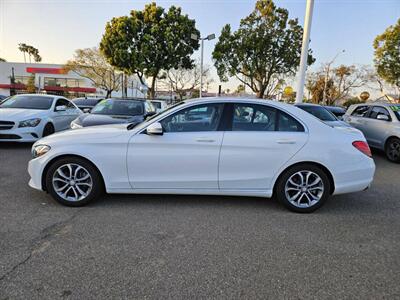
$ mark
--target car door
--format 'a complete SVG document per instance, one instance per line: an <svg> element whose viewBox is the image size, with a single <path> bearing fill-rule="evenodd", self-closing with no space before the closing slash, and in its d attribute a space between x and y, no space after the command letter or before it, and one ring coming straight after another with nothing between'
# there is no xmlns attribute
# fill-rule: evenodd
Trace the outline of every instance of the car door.
<svg viewBox="0 0 400 300"><path fill-rule="evenodd" d="M365 130L365 126L366 118L368 115L370 110L370 106L366 105L360 105L355 108L351 114L352 115L348 115L345 117L345 121L354 127L360 130L366 135Z"/></svg>
<svg viewBox="0 0 400 300"><path fill-rule="evenodd" d="M164 131L162 135L148 135L144 131L132 137L128 146L127 160L129 179L133 188L138 189L218 189L218 158L224 132L219 130L219 125L224 107L223 103L195 105L182 109L167 116L160 121Z"/></svg>
<svg viewBox="0 0 400 300"><path fill-rule="evenodd" d="M304 126L294 118L281 110L265 105L246 103L233 103L232 106L231 130L225 132L221 150L219 168L219 188L222 190L267 190L272 188L272 180L280 168L303 147L307 140L308 136Z"/></svg>
<svg viewBox="0 0 400 300"><path fill-rule="evenodd" d="M69 121L71 118L68 111L67 110L67 106L69 105L69 101L67 99L63 98L60 98L56 99L55 104L53 108L52 117L55 129L55 131L59 131L64 130L68 128L71 121ZM57 107L59 107L62 106L66 108L63 110L57 110Z"/></svg>
<svg viewBox="0 0 400 300"><path fill-rule="evenodd" d="M370 111L367 118L365 119L364 130L366 138L369 144L374 147L379 148L384 148L384 144L386 140L388 130L392 119L389 112L385 107L379 106L373 106ZM388 120L381 120L377 119L379 115L386 115L388 118Z"/></svg>

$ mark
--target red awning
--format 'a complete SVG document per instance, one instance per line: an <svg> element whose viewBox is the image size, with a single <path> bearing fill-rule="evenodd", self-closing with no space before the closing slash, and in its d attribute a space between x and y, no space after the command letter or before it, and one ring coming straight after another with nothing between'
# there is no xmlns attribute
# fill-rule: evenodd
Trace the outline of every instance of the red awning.
<svg viewBox="0 0 400 300"><path fill-rule="evenodd" d="M44 90L55 91L66 91L73 92L90 93L94 93L96 92L96 88L86 87L68 87L50 86L44 86Z"/></svg>
<svg viewBox="0 0 400 300"><path fill-rule="evenodd" d="M26 70L26 72L31 73L51 74L66 74L67 72L67 71L61 68L47 68L31 67L27 67Z"/></svg>

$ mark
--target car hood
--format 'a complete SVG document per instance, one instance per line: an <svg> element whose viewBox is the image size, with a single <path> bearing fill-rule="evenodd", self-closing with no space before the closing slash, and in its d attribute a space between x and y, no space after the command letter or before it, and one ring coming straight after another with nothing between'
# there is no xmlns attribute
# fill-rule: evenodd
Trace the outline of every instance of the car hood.
<svg viewBox="0 0 400 300"><path fill-rule="evenodd" d="M77 142L81 143L93 141L103 141L104 139L116 137L127 132L128 132L126 124L113 124L115 125L99 126L95 126L73 130L69 130L53 134L39 140L34 144L44 144L65 143Z"/></svg>
<svg viewBox="0 0 400 300"><path fill-rule="evenodd" d="M326 124L333 127L352 127L352 126L345 122L338 120L336 121L322 121Z"/></svg>
<svg viewBox="0 0 400 300"><path fill-rule="evenodd" d="M144 120L143 116L131 116L111 115L89 114L84 114L79 117L76 121L76 123L84 127L91 126L110 124L116 124L135 123L139 123L143 121Z"/></svg>
<svg viewBox="0 0 400 300"><path fill-rule="evenodd" d="M0 120L9 121L21 121L33 118L39 118L47 114L47 110L24 109L20 108L0 108Z"/></svg>

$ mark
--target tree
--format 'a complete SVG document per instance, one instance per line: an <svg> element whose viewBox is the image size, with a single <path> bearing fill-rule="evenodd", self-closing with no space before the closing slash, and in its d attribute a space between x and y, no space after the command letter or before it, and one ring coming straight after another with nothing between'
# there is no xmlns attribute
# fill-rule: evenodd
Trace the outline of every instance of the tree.
<svg viewBox="0 0 400 300"><path fill-rule="evenodd" d="M0 58L0 62L5 62L7 61L3 58Z"/></svg>
<svg viewBox="0 0 400 300"><path fill-rule="evenodd" d="M100 46L102 53L106 56L109 63L128 74L136 74L143 85L145 84L145 76L151 77L151 84L149 88L149 97L154 99L156 81L160 75L161 71L180 68L188 69L193 68L193 61L190 57L199 47L199 42L191 37L201 35L195 26L195 21L182 14L180 7L171 6L167 11L153 3L145 6L144 11L138 11L132 10L130 16L126 16L114 18L107 24Z"/></svg>
<svg viewBox="0 0 400 300"><path fill-rule="evenodd" d="M20 43L18 46L18 48L24 55L24 62L26 62L26 54L30 55L29 56L29 62L31 62L31 58L32 56L35 62L40 62L42 59L40 55L39 54L39 50L36 48L30 45L28 45L24 43Z"/></svg>
<svg viewBox="0 0 400 300"><path fill-rule="evenodd" d="M229 24L224 26L213 53L214 63L221 81L227 81L229 77L235 77L244 84L250 87L252 91L256 93L258 98L273 95L282 84L282 79L287 76L294 75L299 64L300 59L303 30L299 24L297 19L289 19L287 9L276 7L272 0L258 0L254 10L250 15L241 20L238 31L232 32ZM314 63L314 59L311 55L311 49L308 58L308 64Z"/></svg>
<svg viewBox="0 0 400 300"><path fill-rule="evenodd" d="M388 83L396 87L400 96L400 20L399 18L396 24L387 28L385 32L375 38L373 45L375 50L374 55L374 61L376 70L379 76L385 80Z"/></svg>
<svg viewBox="0 0 400 300"><path fill-rule="evenodd" d="M312 103L322 103L323 99L324 89L326 88L326 105L333 105L338 101L346 98L356 89L365 85L368 81L368 73L366 69L362 67L340 65L339 67L332 69L328 77L325 85L326 75L325 68L323 68L317 72L311 73L308 77L306 86L312 96Z"/></svg>
<svg viewBox="0 0 400 300"><path fill-rule="evenodd" d="M165 87L170 89L178 95L180 101L182 101L185 96L190 93L195 89L200 89L200 65L197 63L193 69L187 69L180 67L176 69L172 69L164 73L165 78L162 82ZM210 70L206 65L203 69L203 83L207 85L214 81L210 77Z"/></svg>
<svg viewBox="0 0 400 300"><path fill-rule="evenodd" d="M27 92L30 93L36 93L35 78L34 74L33 76L32 74L28 79L26 87Z"/></svg>
<svg viewBox="0 0 400 300"><path fill-rule="evenodd" d="M106 98L110 97L112 92L120 90L121 84L121 74L117 73L116 69L109 64L106 59L101 53L97 47L92 47L94 48L78 49L76 50L73 59L68 61L64 67L65 71L72 71L81 76L88 79L92 82L95 87L100 88L106 91Z"/></svg>
<svg viewBox="0 0 400 300"><path fill-rule="evenodd" d="M239 95L244 93L245 91L245 85L243 84L239 84L236 89L235 94L239 94Z"/></svg>

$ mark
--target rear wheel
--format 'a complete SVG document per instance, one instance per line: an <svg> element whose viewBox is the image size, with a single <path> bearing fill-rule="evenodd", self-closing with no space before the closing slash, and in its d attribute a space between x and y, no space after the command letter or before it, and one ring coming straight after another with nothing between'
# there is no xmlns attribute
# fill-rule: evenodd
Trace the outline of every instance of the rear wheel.
<svg viewBox="0 0 400 300"><path fill-rule="evenodd" d="M56 161L56 162L51 165L46 175L46 186L49 192L55 200L64 205L71 206L80 206L84 205L100 196L103 191L103 185L101 177L96 168L90 163L82 159L74 157L67 157Z"/></svg>
<svg viewBox="0 0 400 300"><path fill-rule="evenodd" d="M295 212L306 213L312 212L322 206L329 196L330 192L330 183L327 174L319 167L309 164L304 164L302 165L294 166L286 171L280 178L277 183L276 190L276 196L281 203L290 210Z"/></svg>
<svg viewBox="0 0 400 300"><path fill-rule="evenodd" d="M400 163L400 139L396 138L392 138L387 141L385 152L388 159L393 162Z"/></svg>
<svg viewBox="0 0 400 300"><path fill-rule="evenodd" d="M53 134L55 132L54 127L52 124L48 123L49 124L46 124L43 130L43 132L42 137L43 137Z"/></svg>

